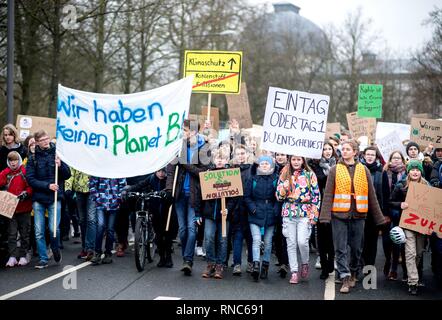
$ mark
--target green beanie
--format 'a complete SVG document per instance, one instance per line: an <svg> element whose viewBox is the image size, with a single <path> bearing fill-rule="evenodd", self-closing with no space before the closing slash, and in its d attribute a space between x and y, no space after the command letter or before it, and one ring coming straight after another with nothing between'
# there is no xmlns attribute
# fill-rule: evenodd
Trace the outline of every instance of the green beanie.
<svg viewBox="0 0 442 320"><path fill-rule="evenodd" d="M424 175L424 172L422 162L418 160L414 159L412 160L410 160L407 165L407 173L409 173L411 169L418 169L420 170L422 175Z"/></svg>

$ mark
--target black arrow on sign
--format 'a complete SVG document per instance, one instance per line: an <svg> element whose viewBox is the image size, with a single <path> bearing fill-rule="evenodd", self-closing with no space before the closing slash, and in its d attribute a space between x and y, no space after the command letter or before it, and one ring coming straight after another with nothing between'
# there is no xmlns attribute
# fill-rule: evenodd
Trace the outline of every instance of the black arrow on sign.
<svg viewBox="0 0 442 320"><path fill-rule="evenodd" d="M232 70L233 66L233 64L236 64L236 61L232 58L227 62L230 63L230 70Z"/></svg>

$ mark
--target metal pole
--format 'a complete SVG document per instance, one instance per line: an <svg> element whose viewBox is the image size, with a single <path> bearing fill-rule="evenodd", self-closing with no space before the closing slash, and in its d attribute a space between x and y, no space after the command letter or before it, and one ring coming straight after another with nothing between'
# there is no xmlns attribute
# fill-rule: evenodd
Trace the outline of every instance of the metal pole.
<svg viewBox="0 0 442 320"><path fill-rule="evenodd" d="M7 123L13 123L14 115L14 99L13 95L14 77L14 15L14 0L8 0L7 9L7 71Z"/></svg>

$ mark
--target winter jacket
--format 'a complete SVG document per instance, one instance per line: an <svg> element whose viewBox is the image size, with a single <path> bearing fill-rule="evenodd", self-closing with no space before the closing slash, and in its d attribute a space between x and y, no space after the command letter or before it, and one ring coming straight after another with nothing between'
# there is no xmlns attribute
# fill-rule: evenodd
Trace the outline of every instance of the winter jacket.
<svg viewBox="0 0 442 320"><path fill-rule="evenodd" d="M32 203L31 199L32 193L32 189L29 185L26 179L26 170L24 166L20 165L18 169L13 172L9 167L0 172L0 187L7 186L6 191L17 196L23 192L27 192L28 196L24 200L19 202L16 208L15 213L28 213L32 211Z"/></svg>
<svg viewBox="0 0 442 320"><path fill-rule="evenodd" d="M50 190L48 185L55 183L55 153L56 149L54 144L51 142L49 149L42 149L38 146L36 146L34 155L29 157L26 167L26 177L30 186L33 188L33 193L32 200L40 203L44 205L49 205L54 203L54 191ZM58 200L62 200L64 197L64 186L65 182L71 175L70 169L65 163L61 161L61 165L58 169Z"/></svg>
<svg viewBox="0 0 442 320"><path fill-rule="evenodd" d="M381 163L376 162L371 165L367 165L364 161L363 164L369 169L372 179L374 188L375 188L377 199L380 207L383 212L386 213L389 211L388 207L390 195L390 190L388 177L387 172L383 171Z"/></svg>
<svg viewBox="0 0 442 320"><path fill-rule="evenodd" d="M190 206L195 209L195 196L197 193L197 187L199 184L199 173L204 171L208 169L208 164L202 164L200 160L202 156L210 155L209 148L209 144L205 144L204 140L198 139L198 147L193 154L191 163L181 164L182 163L174 164L169 164L166 169L167 177L166 187L166 191L172 192L173 188L174 179L176 166L178 166L178 172L175 190L174 200L176 202L183 191L183 187L186 178L186 174L189 174L190 186ZM183 149L187 150L187 142L183 139Z"/></svg>
<svg viewBox="0 0 442 320"><path fill-rule="evenodd" d="M71 177L65 182L65 191L71 190L71 191L83 193L89 193L89 175L86 174L73 168L70 168L71 173Z"/></svg>
<svg viewBox="0 0 442 320"><path fill-rule="evenodd" d="M442 174L439 173L441 169L442 161L438 160L440 161L438 161L434 163L430 178L430 185L437 188L442 188Z"/></svg>
<svg viewBox="0 0 442 320"><path fill-rule="evenodd" d="M280 213L280 205L275 196L278 178L276 172L268 175L259 174L251 175L247 181L244 196L244 200L249 212L248 219L249 223L252 223L261 227L273 226L277 222L277 218Z"/></svg>
<svg viewBox="0 0 442 320"><path fill-rule="evenodd" d="M354 197L351 197L351 206L349 212L333 212L332 207L334 196L336 180L336 172L337 166L333 166L330 170L325 189L319 219L321 223L329 223L332 217L345 220L350 219L366 219L368 213L358 212L356 210L356 203ZM376 225L381 225L385 223L385 219L383 215L377 199L371 176L369 170L364 166L367 178L368 186L368 206L369 210L368 214L372 214ZM338 163L344 164L348 170L353 183L353 179L357 162L353 165L348 165L341 159Z"/></svg>
<svg viewBox="0 0 442 320"><path fill-rule="evenodd" d="M12 151L17 151L23 160L27 157L27 150L24 145L23 145L19 143L18 146L9 149L9 148L5 146L1 146L0 149L0 171L2 171L7 168L8 168L7 162L7 158L8 154Z"/></svg>
<svg viewBox="0 0 442 320"><path fill-rule="evenodd" d="M126 179L117 178L117 179L103 178L91 176L89 180L89 184L90 194L92 198L96 205L96 209L111 210L116 210L120 208L121 202L121 192L126 185Z"/></svg>
<svg viewBox="0 0 442 320"><path fill-rule="evenodd" d="M248 209L244 199L244 196L240 197L238 197L238 203L233 214L232 220L232 224L248 224ZM238 167L240 167L241 173L241 178L242 182L243 192L244 193L248 178L251 176L251 164L242 164Z"/></svg>
<svg viewBox="0 0 442 320"><path fill-rule="evenodd" d="M281 173L276 192L276 196L280 201L284 201L282 208L281 215L283 217L306 217L316 222L318 221L320 205L320 192L316 175L313 171L307 171L304 169L299 170L290 176L289 182L290 186L286 189L284 186L285 181L282 177L287 168L286 166Z"/></svg>

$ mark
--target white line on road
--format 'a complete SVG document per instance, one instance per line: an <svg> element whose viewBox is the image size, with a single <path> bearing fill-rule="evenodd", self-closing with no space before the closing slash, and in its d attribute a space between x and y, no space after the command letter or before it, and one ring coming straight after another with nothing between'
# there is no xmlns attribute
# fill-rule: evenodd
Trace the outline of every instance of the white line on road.
<svg viewBox="0 0 442 320"><path fill-rule="evenodd" d="M335 298L335 272L332 272L326 280L325 285L324 300L334 300Z"/></svg>
<svg viewBox="0 0 442 320"><path fill-rule="evenodd" d="M159 296L154 299L155 300L181 300L182 298L177 297L163 296Z"/></svg>
<svg viewBox="0 0 442 320"><path fill-rule="evenodd" d="M50 282L66 275L72 272L83 268L91 264L92 263L88 261L81 264L66 270L35 283L7 294L0 296L0 300L6 300L11 298L15 296L31 290Z"/></svg>

